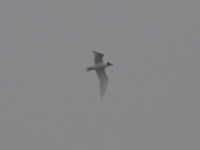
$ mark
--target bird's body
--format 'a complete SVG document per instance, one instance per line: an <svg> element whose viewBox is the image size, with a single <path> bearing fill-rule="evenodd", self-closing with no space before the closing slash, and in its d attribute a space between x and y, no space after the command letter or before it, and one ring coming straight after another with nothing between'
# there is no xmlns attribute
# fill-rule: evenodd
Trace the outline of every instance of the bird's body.
<svg viewBox="0 0 200 150"><path fill-rule="evenodd" d="M94 61L95 64L93 66L89 67L85 70L88 70L86 71L95 70L99 80L100 84L100 96L102 99L104 95L107 87L108 79L108 78L105 72L105 68L112 65L111 63L107 62L108 63L103 62L103 57L104 55L98 52L94 51L91 51L95 54Z"/></svg>
<svg viewBox="0 0 200 150"><path fill-rule="evenodd" d="M107 67L107 63L101 62L103 63L98 63L93 65L93 66L87 68L87 71L93 70L97 70L106 68Z"/></svg>

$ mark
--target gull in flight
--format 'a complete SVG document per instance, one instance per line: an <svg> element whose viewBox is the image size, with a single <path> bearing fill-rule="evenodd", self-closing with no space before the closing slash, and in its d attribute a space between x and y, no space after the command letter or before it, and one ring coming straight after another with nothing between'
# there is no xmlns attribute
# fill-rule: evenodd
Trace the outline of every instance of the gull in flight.
<svg viewBox="0 0 200 150"><path fill-rule="evenodd" d="M95 56L94 57L94 65L85 69L88 71L93 70L95 70L99 80L100 84L100 95L101 99L102 99L105 93L108 82L108 78L105 72L105 68L109 66L113 66L114 65L108 62L103 62L103 58L104 54L97 52L92 50L92 52L93 52Z"/></svg>

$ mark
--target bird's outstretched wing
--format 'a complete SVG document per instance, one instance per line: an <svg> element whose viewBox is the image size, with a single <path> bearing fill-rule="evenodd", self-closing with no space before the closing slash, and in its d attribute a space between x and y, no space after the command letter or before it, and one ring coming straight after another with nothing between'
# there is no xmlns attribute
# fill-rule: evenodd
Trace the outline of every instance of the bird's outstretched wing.
<svg viewBox="0 0 200 150"><path fill-rule="evenodd" d="M105 72L105 69L98 69L100 70L96 70L96 73L98 77L100 84L100 95L101 99L102 99L105 93L107 86L108 82L108 78Z"/></svg>
<svg viewBox="0 0 200 150"><path fill-rule="evenodd" d="M95 64L102 62L103 62L103 58L104 54L97 52L92 50L93 53L95 54L94 61Z"/></svg>

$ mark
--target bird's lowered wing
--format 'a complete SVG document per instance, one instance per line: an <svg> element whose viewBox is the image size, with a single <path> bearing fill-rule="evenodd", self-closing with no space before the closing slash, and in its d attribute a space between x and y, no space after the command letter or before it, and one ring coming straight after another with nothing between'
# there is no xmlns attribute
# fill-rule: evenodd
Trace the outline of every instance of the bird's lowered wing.
<svg viewBox="0 0 200 150"><path fill-rule="evenodd" d="M96 70L97 75L100 83L100 96L102 99L104 95L107 87L108 82L108 78L105 72L105 69L98 69L100 70Z"/></svg>
<svg viewBox="0 0 200 150"><path fill-rule="evenodd" d="M92 50L93 53L95 54L94 61L95 64L102 62L103 62L103 58L104 54L97 52Z"/></svg>

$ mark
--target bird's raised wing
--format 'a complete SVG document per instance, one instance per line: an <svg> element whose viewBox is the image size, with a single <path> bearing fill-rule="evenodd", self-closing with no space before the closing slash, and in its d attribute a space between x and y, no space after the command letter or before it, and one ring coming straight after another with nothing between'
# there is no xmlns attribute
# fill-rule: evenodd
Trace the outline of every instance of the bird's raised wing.
<svg viewBox="0 0 200 150"><path fill-rule="evenodd" d="M103 58L104 54L97 52L92 50L93 53L95 54L94 61L95 64L102 62L103 62Z"/></svg>
<svg viewBox="0 0 200 150"><path fill-rule="evenodd" d="M104 95L107 87L108 82L108 78L105 72L105 69L98 69L100 70L96 70L97 75L100 83L100 96L102 99Z"/></svg>

